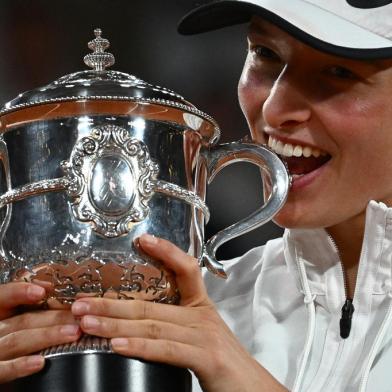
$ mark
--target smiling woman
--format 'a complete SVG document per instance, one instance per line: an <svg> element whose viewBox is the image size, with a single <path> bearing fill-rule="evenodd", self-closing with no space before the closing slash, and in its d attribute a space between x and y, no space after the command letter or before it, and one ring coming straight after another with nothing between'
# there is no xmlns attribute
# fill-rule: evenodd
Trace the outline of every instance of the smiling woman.
<svg viewBox="0 0 392 392"><path fill-rule="evenodd" d="M298 41L279 28L260 18L254 18L248 35L249 52L239 86L240 102L254 139L262 143L269 141L272 149L286 159L291 173L295 175L288 202L275 219L283 227L328 227L340 233L338 223L353 224L362 220L368 200L374 199L389 204L392 193L392 188L385 179L390 169L390 161L377 159L381 155L387 154L391 147L391 126L387 119L391 117L392 110L387 98L392 85L392 60L375 61L355 61L320 52ZM302 158L286 158L295 147L297 155L302 149ZM340 241L345 241L337 235L335 239L339 247L346 248ZM360 243L357 243L354 257L359 258ZM354 244L350 238L350 249L354 250ZM259 47L268 49L260 52ZM357 181L363 177L367 181Z"/></svg>
<svg viewBox="0 0 392 392"><path fill-rule="evenodd" d="M228 281L223 283L205 277L209 294L218 304L221 314L254 358L282 384L293 391L389 391L391 387L387 371L392 352L385 348L392 338L388 331L392 320L391 285L391 235L389 222L392 215L391 161L387 158L392 148L392 106L389 99L392 83L392 6L389 1L371 2L334 0L280 1L256 0L244 1L214 1L187 15L180 25L180 31L189 34L248 21L248 53L238 87L239 100L253 139L266 144L285 161L292 176L292 184L286 204L274 218L275 222L286 229L283 239L269 242L266 246L254 249L240 259L227 264ZM252 270L252 277L244 276L243 267Z"/></svg>

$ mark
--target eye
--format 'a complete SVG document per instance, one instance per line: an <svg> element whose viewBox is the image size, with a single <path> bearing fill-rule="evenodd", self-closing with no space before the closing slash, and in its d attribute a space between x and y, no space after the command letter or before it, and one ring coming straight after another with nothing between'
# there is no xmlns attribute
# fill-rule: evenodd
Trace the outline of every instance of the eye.
<svg viewBox="0 0 392 392"><path fill-rule="evenodd" d="M342 66L334 66L330 67L326 70L328 74L329 74L340 79L350 80L354 80L358 79L357 75L349 69Z"/></svg>
<svg viewBox="0 0 392 392"><path fill-rule="evenodd" d="M251 45L250 47L250 51L254 53L255 55L261 59L276 60L280 60L279 56L272 50L267 47L260 45Z"/></svg>

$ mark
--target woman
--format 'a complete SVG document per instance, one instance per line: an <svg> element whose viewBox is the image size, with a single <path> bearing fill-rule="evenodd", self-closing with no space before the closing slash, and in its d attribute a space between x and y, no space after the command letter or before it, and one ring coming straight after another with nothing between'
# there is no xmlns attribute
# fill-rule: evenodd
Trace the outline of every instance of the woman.
<svg viewBox="0 0 392 392"><path fill-rule="evenodd" d="M193 11L180 24L180 32L192 33L249 21L248 54L239 85L239 99L253 138L258 142L266 143L286 160L293 179L287 203L275 218L276 223L288 229L284 236L227 263L228 281L222 281L208 275L205 280L210 297L200 276L197 261L166 241L145 235L139 239L143 249L175 272L182 299L179 307L160 304L102 299L81 299L74 303L72 312L58 311L14 316L13 307L33 303L44 297L44 290L28 283L0 286L0 382L36 372L43 367L43 358L29 354L47 346L76 340L82 331L95 335L112 338L113 350L124 355L165 362L193 370L204 392L265 391L392 391L388 365L391 361L392 273L392 184L389 180L392 164L389 153L392 149L392 106L389 99L392 88L392 3L385 1L343 0L238 0L215 2ZM74 322L74 317L81 317L80 327Z"/></svg>

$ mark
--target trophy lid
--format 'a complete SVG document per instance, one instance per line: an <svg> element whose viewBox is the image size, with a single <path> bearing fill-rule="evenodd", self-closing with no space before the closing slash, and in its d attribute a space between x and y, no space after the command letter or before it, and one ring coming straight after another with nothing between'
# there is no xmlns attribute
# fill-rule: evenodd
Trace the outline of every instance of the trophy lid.
<svg viewBox="0 0 392 392"><path fill-rule="evenodd" d="M87 44L93 52L84 56L84 63L92 69L77 72L66 75L45 86L19 94L18 96L4 105L0 110L1 115L39 105L75 101L100 101L130 101L140 103L147 103L175 108L195 115L211 123L215 129L213 140L218 140L220 132L218 125L212 117L199 110L180 95L169 89L148 83L130 74L106 69L115 63L114 55L105 51L110 45L108 40L102 37L102 30L98 28L94 30L95 38Z"/></svg>

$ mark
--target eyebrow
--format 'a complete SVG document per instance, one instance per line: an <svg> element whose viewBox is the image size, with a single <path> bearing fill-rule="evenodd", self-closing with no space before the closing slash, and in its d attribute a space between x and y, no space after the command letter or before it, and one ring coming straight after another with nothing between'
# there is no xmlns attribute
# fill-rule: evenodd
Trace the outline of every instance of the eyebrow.
<svg viewBox="0 0 392 392"><path fill-rule="evenodd" d="M268 31L261 26L261 25L254 23L250 23L248 27L248 33L256 33L260 35L264 35L268 34Z"/></svg>
<svg viewBox="0 0 392 392"><path fill-rule="evenodd" d="M392 67L392 63L389 64L389 65L385 63L389 60L385 60L381 59L382 60L374 59L364 59L363 62L376 68L379 70L381 70Z"/></svg>

